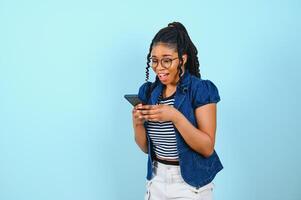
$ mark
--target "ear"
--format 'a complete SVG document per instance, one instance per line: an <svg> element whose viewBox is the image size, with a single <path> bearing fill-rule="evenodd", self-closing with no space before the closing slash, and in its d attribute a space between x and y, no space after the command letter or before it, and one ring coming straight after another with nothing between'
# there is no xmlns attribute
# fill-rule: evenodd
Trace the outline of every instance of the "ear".
<svg viewBox="0 0 301 200"><path fill-rule="evenodd" d="M186 68L185 65L187 61L187 54L184 54L182 55L183 63L181 67L183 71L183 74Z"/></svg>
<svg viewBox="0 0 301 200"><path fill-rule="evenodd" d="M187 54L183 54L182 57L183 61L183 65L185 65L187 61Z"/></svg>

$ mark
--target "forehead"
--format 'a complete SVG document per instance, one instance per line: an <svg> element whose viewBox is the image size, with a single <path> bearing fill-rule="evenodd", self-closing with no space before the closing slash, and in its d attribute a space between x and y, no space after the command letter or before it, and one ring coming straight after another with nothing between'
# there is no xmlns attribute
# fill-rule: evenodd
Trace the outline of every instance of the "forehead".
<svg viewBox="0 0 301 200"><path fill-rule="evenodd" d="M154 45L151 52L151 56L160 57L171 55L173 55L177 54L177 52L175 48L163 43L159 43Z"/></svg>

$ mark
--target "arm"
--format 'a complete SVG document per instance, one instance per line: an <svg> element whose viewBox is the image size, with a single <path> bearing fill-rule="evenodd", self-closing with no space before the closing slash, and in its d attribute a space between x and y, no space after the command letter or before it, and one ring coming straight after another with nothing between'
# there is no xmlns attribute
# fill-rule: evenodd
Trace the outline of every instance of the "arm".
<svg viewBox="0 0 301 200"><path fill-rule="evenodd" d="M175 126L181 134L187 144L194 150L206 157L209 157L213 153L214 149L215 142L216 122L216 103L210 103L199 107L195 110L195 114L197 122L197 128L192 125L186 118L183 114L177 111L172 120Z"/></svg>
<svg viewBox="0 0 301 200"><path fill-rule="evenodd" d="M133 120L133 125L135 141L136 143L140 148L143 152L147 154L148 152L148 146L147 142L146 131L143 124L144 124L144 120L138 117L141 115L139 111L139 110L135 109L137 108L135 106L132 112Z"/></svg>
<svg viewBox="0 0 301 200"><path fill-rule="evenodd" d="M185 141L192 149L206 157L209 157L214 151L215 136L216 126L216 103L208 103L195 109L195 114L197 123L197 127L193 126L182 113L175 108L171 106L167 105L142 105L141 108L144 109L139 111L142 115L143 119L154 121L172 121L175 126L182 136Z"/></svg>
<svg viewBox="0 0 301 200"><path fill-rule="evenodd" d="M147 154L148 152L148 146L147 141L145 127L144 129L143 125L133 125L134 129L135 137L135 141L136 143L140 148L143 152Z"/></svg>

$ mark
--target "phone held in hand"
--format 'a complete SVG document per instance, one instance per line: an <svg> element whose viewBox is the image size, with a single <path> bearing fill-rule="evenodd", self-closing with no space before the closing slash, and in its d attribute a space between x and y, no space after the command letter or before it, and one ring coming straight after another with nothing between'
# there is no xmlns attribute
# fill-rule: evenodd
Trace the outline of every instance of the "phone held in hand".
<svg viewBox="0 0 301 200"><path fill-rule="evenodd" d="M135 106L140 103L144 104L143 103L140 99L139 99L137 94L128 94L124 95L124 98L128 100L127 101L133 105L134 106Z"/></svg>

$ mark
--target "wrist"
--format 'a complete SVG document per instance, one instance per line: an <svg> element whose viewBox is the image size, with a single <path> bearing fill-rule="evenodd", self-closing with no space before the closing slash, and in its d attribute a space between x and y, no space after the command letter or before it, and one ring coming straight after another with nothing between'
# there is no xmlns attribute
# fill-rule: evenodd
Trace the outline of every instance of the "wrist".
<svg viewBox="0 0 301 200"><path fill-rule="evenodd" d="M137 128L145 127L144 126L144 122L140 122L138 123L134 123L134 127Z"/></svg>
<svg viewBox="0 0 301 200"><path fill-rule="evenodd" d="M175 124L176 125L180 120L181 122L182 113L181 113L176 109L175 108L175 112L174 112L172 121L174 125Z"/></svg>

